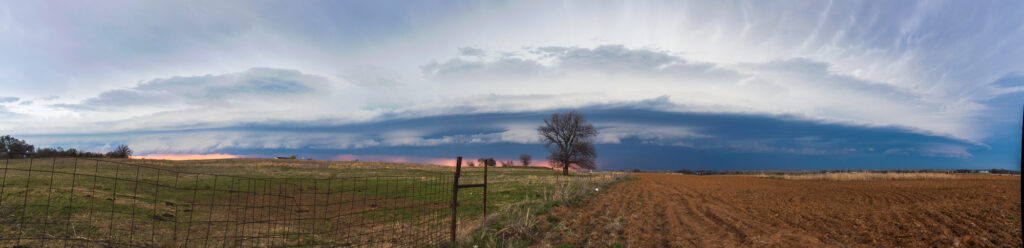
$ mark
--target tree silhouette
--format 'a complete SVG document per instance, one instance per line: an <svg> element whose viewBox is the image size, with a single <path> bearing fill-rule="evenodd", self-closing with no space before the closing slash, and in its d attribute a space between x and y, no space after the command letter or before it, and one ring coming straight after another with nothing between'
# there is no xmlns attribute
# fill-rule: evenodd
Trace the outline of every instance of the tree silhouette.
<svg viewBox="0 0 1024 248"><path fill-rule="evenodd" d="M9 135L0 136L0 155L6 156L8 158L19 158L28 156L29 153L35 150L33 145L31 145L24 141L13 137Z"/></svg>
<svg viewBox="0 0 1024 248"><path fill-rule="evenodd" d="M481 166L496 166L496 160L492 158L479 158L478 161Z"/></svg>
<svg viewBox="0 0 1024 248"><path fill-rule="evenodd" d="M522 162L523 166L529 166L529 165L532 161L532 156L528 154L521 154L520 157L520 161Z"/></svg>
<svg viewBox="0 0 1024 248"><path fill-rule="evenodd" d="M598 134L598 130L588 123L584 115L574 110L567 113L553 113L550 118L545 119L545 125L538 128L538 132L550 153L549 159L553 166L559 166L563 168L563 174L568 176L569 166L574 165L581 168L590 169L596 169L595 161L597 154L592 139Z"/></svg>
<svg viewBox="0 0 1024 248"><path fill-rule="evenodd" d="M117 146L114 150L107 153L107 157L114 158L130 158L133 152L127 145L122 144L122 145Z"/></svg>

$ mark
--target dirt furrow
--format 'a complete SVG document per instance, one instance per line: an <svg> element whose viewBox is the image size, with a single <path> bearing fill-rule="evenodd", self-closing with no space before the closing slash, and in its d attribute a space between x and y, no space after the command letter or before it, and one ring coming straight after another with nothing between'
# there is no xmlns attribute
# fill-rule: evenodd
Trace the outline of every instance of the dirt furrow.
<svg viewBox="0 0 1024 248"><path fill-rule="evenodd" d="M607 247L619 245L630 247L905 247L941 246L1021 247L1021 230L1020 177L983 177L969 176L965 179L854 182L810 181L793 181L742 176L692 176L668 174L638 174L639 180L630 180L603 190L585 206L572 208L558 207L550 214L565 217L560 224L571 233L548 232L539 246L552 246L567 243L579 247Z"/></svg>

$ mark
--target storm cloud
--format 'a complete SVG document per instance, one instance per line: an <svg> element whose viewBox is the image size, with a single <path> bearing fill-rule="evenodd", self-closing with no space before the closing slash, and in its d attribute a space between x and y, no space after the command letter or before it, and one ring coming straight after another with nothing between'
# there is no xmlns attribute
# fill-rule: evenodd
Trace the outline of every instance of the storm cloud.
<svg viewBox="0 0 1024 248"><path fill-rule="evenodd" d="M117 143L128 143L143 153L228 153L262 157L280 153L305 153L323 158L337 158L337 154L445 158L458 154L501 157L503 151L523 150L542 155L532 131L545 114L572 109L586 111L603 131L598 140L602 164L609 168L676 166L746 168L789 168L890 166L983 167L1019 168L1020 124L1024 95L1024 27L1021 23L1022 2L847 2L823 1L789 4L755 1L717 2L690 1L592 2L517 1L513 2L262 2L258 3L120 2L89 3L14 2L0 6L0 133L26 137L41 146L61 146L100 150Z"/></svg>

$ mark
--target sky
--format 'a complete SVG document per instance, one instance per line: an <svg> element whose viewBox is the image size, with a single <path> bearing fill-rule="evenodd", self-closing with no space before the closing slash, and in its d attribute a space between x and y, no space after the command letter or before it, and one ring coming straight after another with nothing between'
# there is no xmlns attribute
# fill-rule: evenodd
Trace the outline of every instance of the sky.
<svg viewBox="0 0 1024 248"><path fill-rule="evenodd" d="M1016 1L280 1L0 1L0 133L13 135L41 147L56 146L102 152L127 143L137 156L195 158L297 156L319 159L446 163L456 156L511 160L526 152L542 163L547 154L535 130L549 114L577 109L601 132L595 139L599 169L789 169L1000 168L1020 170L1024 93L1024 2Z"/></svg>

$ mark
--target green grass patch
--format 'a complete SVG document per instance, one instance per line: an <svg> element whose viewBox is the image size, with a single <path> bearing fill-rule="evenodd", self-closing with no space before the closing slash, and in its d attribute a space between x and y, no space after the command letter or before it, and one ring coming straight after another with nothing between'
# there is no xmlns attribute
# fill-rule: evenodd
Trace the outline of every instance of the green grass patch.
<svg viewBox="0 0 1024 248"><path fill-rule="evenodd" d="M27 245L31 247L63 245L63 238L111 245L158 246L281 246L300 245L391 244L399 246L422 246L444 243L448 236L453 168L433 165L369 162L246 159L187 161L51 159L0 160L0 238L18 240L0 242L0 246ZM571 176L560 176L558 171L530 168L504 168L492 167L488 169L487 210L490 217L488 229L498 229L507 214L509 220L524 213L505 212L508 208L527 205L533 216L547 212L551 207L575 201L581 193L569 189L583 189L611 176L607 173L575 173ZM483 219L483 188L459 190L458 220L462 223L480 223ZM464 168L460 184L483 183L483 168ZM465 244L480 244L479 240L497 241L493 238L465 238L470 234L483 232L468 226L460 228ZM517 246L529 244L529 240L510 240L501 244ZM366 236L341 235L354 233Z"/></svg>

